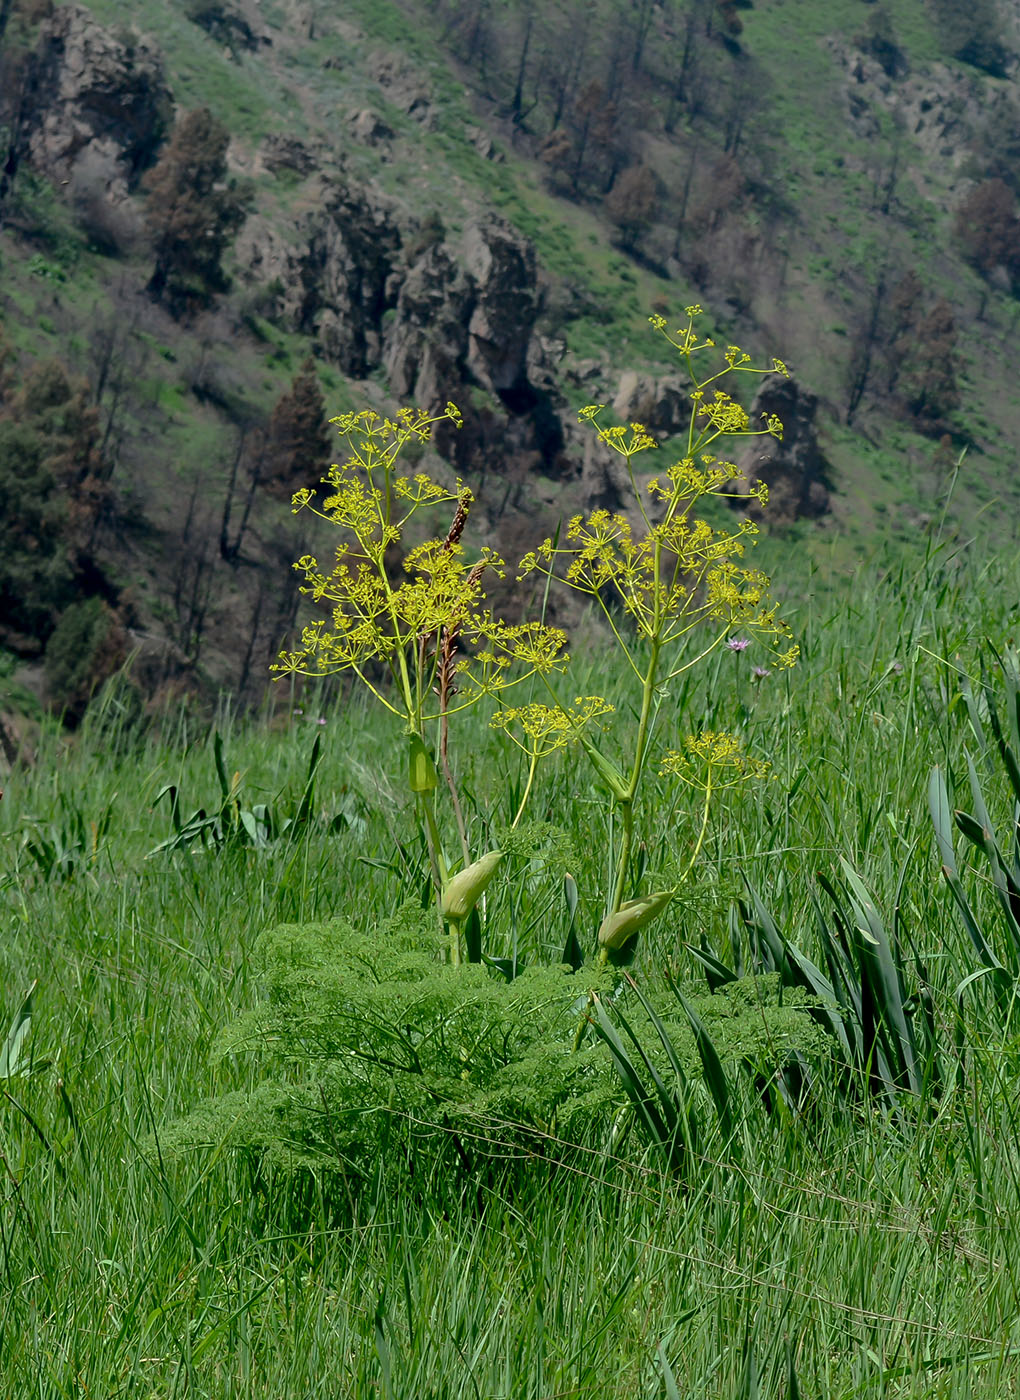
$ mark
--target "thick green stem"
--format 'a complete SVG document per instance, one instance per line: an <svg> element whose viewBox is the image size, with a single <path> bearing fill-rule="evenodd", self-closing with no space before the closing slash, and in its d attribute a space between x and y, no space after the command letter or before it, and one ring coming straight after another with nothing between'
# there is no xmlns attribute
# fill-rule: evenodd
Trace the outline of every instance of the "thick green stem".
<svg viewBox="0 0 1020 1400"><path fill-rule="evenodd" d="M432 792L425 792L418 795L425 831L430 868L435 896L435 904L440 936L445 932L445 924L442 911L442 901L443 887L447 874L441 848L438 830L432 806Z"/></svg>
<svg viewBox="0 0 1020 1400"><path fill-rule="evenodd" d="M640 785L649 739L660 654L660 644L657 638L652 643L648 666L642 682L642 702L635 751L628 784L629 799L619 802L623 830L609 914L617 912L624 900L633 844L633 807Z"/></svg>
<svg viewBox="0 0 1020 1400"><path fill-rule="evenodd" d="M460 922L450 918L449 923L449 940L450 960L451 966L458 967L462 965L462 928Z"/></svg>
<svg viewBox="0 0 1020 1400"><path fill-rule="evenodd" d="M630 861L633 838L633 813L632 802L618 804L623 829L617 861L616 876L613 889L611 906L608 913L617 913L623 903Z"/></svg>
<svg viewBox="0 0 1020 1400"><path fill-rule="evenodd" d="M593 992L589 991L584 1009L579 1019L571 1048L571 1053L577 1053L581 1045L588 1020L588 1014L593 1003ZM605 950L600 950L600 968L605 960L604 956Z"/></svg>
<svg viewBox="0 0 1020 1400"><path fill-rule="evenodd" d="M688 878L696 862L702 848L707 831L709 818L712 791L711 772L705 788L705 799L703 809L702 820L698 837L690 859L682 877L684 881Z"/></svg>

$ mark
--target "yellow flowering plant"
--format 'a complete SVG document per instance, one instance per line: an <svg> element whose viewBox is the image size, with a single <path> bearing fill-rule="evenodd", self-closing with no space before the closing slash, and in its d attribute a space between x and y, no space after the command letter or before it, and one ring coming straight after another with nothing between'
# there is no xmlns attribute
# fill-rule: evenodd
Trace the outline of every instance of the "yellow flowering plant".
<svg viewBox="0 0 1020 1400"><path fill-rule="evenodd" d="M657 445L643 425L605 426L603 404L582 408L579 419L591 425L602 443L623 458L632 491L630 514L602 509L570 519L562 544L548 538L520 562L520 578L536 571L559 580L597 606L624 657L638 692L638 723L622 767L609 758L579 726L574 730L619 816L619 834L599 942L601 963L630 943L639 930L667 906L676 888L629 900L636 806L658 717L673 682L725 643L735 628L755 633L771 646L778 669L795 665L799 651L768 592L771 580L743 562L758 527L748 516L718 528L696 514L708 497L767 503L765 483L747 484L737 466L720 455L725 440L760 435L782 438L782 423L769 414L760 428L752 425L746 411L719 384L730 375L788 372L781 360L756 368L746 352L730 344L722 354L723 365L700 366L715 343L694 329L701 307L686 307L686 322L673 332L661 315L650 322L679 353L692 384L687 431L679 459L641 488L635 474L634 459ZM688 736L683 749L666 752L659 770L703 791L702 822L692 856L681 878L686 878L702 849L712 798L725 788L763 775L764 766L742 755L735 736L712 733ZM547 674L542 676L556 705L555 680ZM570 707L557 705L565 723L570 723Z"/></svg>
<svg viewBox="0 0 1020 1400"><path fill-rule="evenodd" d="M421 471L410 476L400 470L400 454L409 443L428 443L434 424L445 420L460 426L461 416L453 404L435 417L406 408L393 421L366 410L332 419L347 448L346 457L322 479L329 489L321 500L308 488L294 494L293 512L309 511L338 529L341 536L329 568L307 554L293 566L303 576L302 590L325 614L304 626L299 647L282 653L273 669L277 675L325 676L350 671L403 726L409 745L408 780L424 826L439 909L449 926L451 961L460 963L462 928L475 901L497 865L492 852L473 863L449 755L449 718L531 677L566 667L565 633L537 622L506 623L485 606L485 574L503 575L503 560L487 547L470 561L461 542L473 496L460 480L451 491ZM439 767L448 786L460 840L463 869L454 877L448 867L434 809ZM448 531L400 553L407 528L419 511L453 506L453 519ZM456 879L456 898L444 897Z"/></svg>
<svg viewBox="0 0 1020 1400"><path fill-rule="evenodd" d="M280 925L258 939L266 997L230 1029L223 1046L239 1053L256 1047L272 1077L249 1095L227 1095L179 1125L178 1142L205 1141L218 1111L217 1142L241 1145L286 1172L323 1162L349 1201L363 1186L377 1191L381 1169L402 1180L427 1151L432 1167L414 1176L414 1191L462 1190L466 1175L521 1159L522 1135L589 1146L594 1125L614 1153L624 1121L620 1081L638 1123L674 1167L688 1160L676 1126L698 1127L693 1097L666 1087L667 1066L683 1081L678 1037L703 1064L717 1109L721 1061L695 1008L673 991L657 1005L642 989L616 1016L639 1052L632 1058L610 1020L602 991L619 990L616 974L701 858L712 806L721 794L768 771L724 731L664 734L670 686L722 644L741 652L756 632L775 653L774 666L795 665L796 651L761 572L744 561L757 526L734 515L725 526L708 525L699 508L714 497L765 501L764 486L742 490L722 445L750 433L782 435L777 419L756 428L723 385L755 369L735 345L710 365L711 340L695 335L693 306L678 332L653 318L691 372L690 422L676 462L641 484L633 463L656 444L642 426L607 427L602 405L587 406L580 417L625 462L633 493L628 511L589 511L528 554L518 572L562 581L598 609L621 650L634 696L589 696L568 683L565 633L540 622L504 622L486 603L486 581L505 567L493 549L469 554L463 541L473 495L462 482L443 484L405 462L440 422L460 424L459 412L347 413L333 420L346 450L319 492L298 490L293 510L310 511L334 531L332 560L306 554L294 564L315 613L274 669L278 678L352 673L404 731L409 790L430 858L436 916L410 900L372 928L355 919ZM521 899L508 919L512 957L483 948L482 903L515 860L532 861L537 831L550 847L558 832L520 826L541 762L578 745L609 796L603 914L585 950L575 929L579 886L563 869L569 924L561 961L582 970L582 982L518 953L518 930L548 946L550 901ZM453 774L451 722L484 702L492 704L491 727L524 755L527 777L497 849L471 851ZM673 807L690 804L695 835L675 874L648 879L635 854L648 772L675 782ZM741 1064L764 1030L779 1069L793 1047L812 1049L819 1034L805 1014L759 985L743 1012L736 996L724 1020L729 1044ZM444 844L457 826L461 858L448 858ZM447 961L438 960L435 922L446 939ZM718 1113L724 1142L732 1139L727 1108ZM512 686L534 680L520 699ZM633 708L635 724L617 724Z"/></svg>
<svg viewBox="0 0 1020 1400"><path fill-rule="evenodd" d="M447 938L448 961L438 960L432 915L411 900L369 928L356 918L286 924L263 933L256 947L267 995L228 1030L221 1044L230 1053L258 1052L261 1081L250 1094L228 1093L176 1125L174 1151L209 1142L242 1149L286 1179L322 1167L322 1199L349 1202L388 1179L407 1185L437 1208L457 1207L468 1183L489 1190L520 1162L575 1144L588 1154L597 1134L615 1157L628 1110L673 1170L693 1166L700 1115L683 1066L701 1059L728 1158L733 1136L726 1071L697 1008L674 988L663 996L641 990L614 1016L639 1053L632 1056L606 1013L617 967L632 955L641 931L660 918L700 856L716 795L767 771L726 732L658 735L670 685L727 640L741 651L755 631L778 653L777 666L793 665L797 657L762 574L742 562L755 528L747 519L714 529L697 514L706 498L740 495L720 444L754 431L743 409L718 386L726 375L752 371L746 354L730 346L719 371L695 373L711 343L694 335L694 307L685 327L670 337L692 374L691 418L679 460L639 490L633 461L655 444L642 426L605 427L597 404L581 413L605 445L623 456L635 495L630 512L593 511L527 556L521 570L561 579L600 609L634 683L636 719L609 756L602 730L631 708L631 697L569 696L565 634L540 622L507 623L487 606L484 582L504 565L491 549L468 554L462 540L472 500L470 490L401 469L403 449L427 442L437 421L460 422L452 404L436 417L406 409L392 420L361 412L334 419L347 453L327 474L325 492L298 491L292 508L312 512L337 533L331 561L305 556L295 566L317 613L275 666L276 676L353 674L406 733L407 784L429 849L437 919ZM515 858L532 857L535 833L519 827L540 763L576 742L609 793L607 894L583 982L517 953L517 928L528 923L547 946L549 902L521 899L511 918L512 957L484 956L480 903ZM526 757L527 781L500 849L471 852L448 751L452 719L486 700L494 707L490 725ZM737 979L724 1016L724 1053L769 1078L792 1054L818 1047L821 1032L795 1003L797 990L759 983L745 999ZM701 828L681 872L645 883L633 857L643 779L657 763L658 771L700 806ZM579 905L577 882L564 871L563 887L570 923L562 962L584 963L574 922ZM447 863L443 842L457 823L462 859ZM516 703L510 687L532 677L531 690ZM444 778L453 815L437 811ZM770 418L761 431L778 435L782 426ZM761 486L742 494L764 501Z"/></svg>
<svg viewBox="0 0 1020 1400"><path fill-rule="evenodd" d="M576 697L571 707L563 708L533 702L521 707L502 709L493 716L489 727L499 730L529 758L528 778L510 828L516 827L525 809L534 781L539 761L579 740L585 728L614 711L614 707L600 696ZM514 731L519 728L523 736L519 738Z"/></svg>
<svg viewBox="0 0 1020 1400"><path fill-rule="evenodd" d="M692 382L690 417L680 459L639 487L634 460L657 445L642 425L606 426L603 405L589 405L579 415L625 463L633 494L630 512L599 510L570 519L561 542L548 538L520 562L519 578L535 572L560 580L596 605L621 650L638 693L637 720L622 767L595 740L615 707L599 695L561 701L556 676L568 667L565 633L539 622L509 623L494 616L484 600L486 574L503 575L503 559L486 547L471 559L461 542L473 495L461 481L447 488L423 472L404 473L398 458L408 444L428 442L436 422L462 422L454 404L435 417L406 408L392 420L366 410L332 419L348 451L324 479L328 492L298 491L293 511L310 511L341 531L330 566L307 554L296 562L305 594L324 609L303 628L299 647L280 654L277 676L353 673L402 725L408 739L408 780L426 837L440 918L449 932L450 962L461 963L466 924L503 858L499 850L472 857L449 756L449 720L489 696L499 705L490 723L528 757L527 780L510 828L517 827L533 789L538 763L571 743L583 748L616 811L610 882L598 938L600 967L612 953L632 952L635 934L667 907L677 887L645 894L631 888L636 809L658 719L672 683L724 643L735 627L757 634L771 644L778 668L795 665L798 650L768 593L769 578L743 561L758 527L748 517L714 528L696 512L707 497L767 502L764 483L741 487L739 469L720 454L724 440L755 435L782 436L782 423L770 415L759 429L719 383L734 374L788 373L780 360L758 369L738 346L727 346L718 364L699 374L701 359L714 343L694 330L701 308L693 305L675 333L658 315L651 322L680 354ZM764 766L742 754L734 736L703 732L661 757L659 772L701 792L701 828L681 880L690 873L702 849L713 799L727 787L763 775ZM462 848L460 869L450 871L434 804L442 770ZM406 530L418 512L447 507L454 513L448 531L407 547ZM550 703L505 704L505 691L532 676L545 685Z"/></svg>

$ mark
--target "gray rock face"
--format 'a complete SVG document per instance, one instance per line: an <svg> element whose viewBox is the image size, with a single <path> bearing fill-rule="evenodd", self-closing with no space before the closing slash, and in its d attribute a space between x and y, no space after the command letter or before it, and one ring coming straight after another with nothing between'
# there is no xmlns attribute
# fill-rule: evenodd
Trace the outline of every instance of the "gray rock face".
<svg viewBox="0 0 1020 1400"><path fill-rule="evenodd" d="M624 423L640 422L655 438L666 438L685 430L689 424L691 405L689 384L678 376L666 376L657 380L633 371L628 371L621 375L617 392L612 405L612 414L617 421Z"/></svg>
<svg viewBox="0 0 1020 1400"><path fill-rule="evenodd" d="M849 122L854 134L865 141L879 138L883 114L892 115L899 124L907 142L920 148L932 161L959 169L971 155L971 146L982 116L981 81L975 75L936 61L909 73L890 74L874 56L861 52L856 46L839 36L830 36L825 42L843 82ZM923 197L943 201L943 190L931 188L905 153L903 160Z"/></svg>
<svg viewBox="0 0 1020 1400"><path fill-rule="evenodd" d="M260 148L259 157L262 168L272 173L276 173L282 170L293 171L303 176L309 174L316 169L321 159L321 153L317 152L297 138L279 134L274 134L267 137Z"/></svg>
<svg viewBox="0 0 1020 1400"><path fill-rule="evenodd" d="M264 290L268 313L291 329L316 338L320 353L349 377L363 378L382 361L382 321L385 312L396 305L401 237L389 204L371 186L327 184L313 212L300 221L293 240L285 239L276 227L257 215L248 218L235 243L236 269L247 283Z"/></svg>
<svg viewBox="0 0 1020 1400"><path fill-rule="evenodd" d="M407 59L393 52L382 52L374 55L369 66L373 78L379 85L388 101L408 116L429 130L436 124L430 89L422 78L420 69Z"/></svg>
<svg viewBox="0 0 1020 1400"><path fill-rule="evenodd" d="M158 51L140 36L116 36L96 23L89 12L73 4L57 9L41 30L35 72L35 86L38 98L28 136L28 159L36 170L56 181L71 180L85 168L100 173L89 178L105 178L109 199L123 198L152 159L172 116L171 100Z"/></svg>
<svg viewBox="0 0 1020 1400"><path fill-rule="evenodd" d="M565 348L534 333L541 299L532 245L499 219L490 218L468 227L460 248L444 242L440 223L430 238L428 222L402 236L389 201L371 186L330 184L291 242L257 216L249 219L234 245L239 275L263 293L268 314L316 339L320 353L352 378L363 378L382 364L393 397L434 412L450 400L463 404L468 385L488 391L489 400L474 405L470 424L443 444L461 469L489 470L493 462L521 477L533 468L555 477L571 469L563 458L564 428L558 414L564 405L553 366Z"/></svg>
<svg viewBox="0 0 1020 1400"><path fill-rule="evenodd" d="M467 367L471 375L484 387L499 392L513 391L526 383L528 346L539 309L534 249L530 243L501 220L490 218L467 227L463 245L463 265L474 286L474 304L468 325Z"/></svg>
<svg viewBox="0 0 1020 1400"><path fill-rule="evenodd" d="M394 138L394 131L371 109L365 108L352 113L349 119L349 129L353 138L357 141L370 146L375 146Z"/></svg>
<svg viewBox="0 0 1020 1400"><path fill-rule="evenodd" d="M390 388L394 396L430 409L455 396L456 386L462 382L467 343L467 321L473 290L463 271L457 267L445 243L428 248L405 276L399 295L394 320L388 329L385 363Z"/></svg>
<svg viewBox="0 0 1020 1400"><path fill-rule="evenodd" d="M273 42L271 34L260 14L257 0L197 0L193 0L188 12L188 18L206 32L218 43L224 45L236 56L241 51L255 52L260 46L271 47Z"/></svg>
<svg viewBox="0 0 1020 1400"><path fill-rule="evenodd" d="M257 213L246 220L234 244L234 255L238 271L245 282L260 289L264 301L265 313L290 328L296 329L300 322L306 294L301 275L302 257L301 248L286 241L277 228Z"/></svg>
<svg viewBox="0 0 1020 1400"><path fill-rule="evenodd" d="M323 356L351 377L362 378L382 360L381 322L384 312L395 305L397 294L396 268L401 238L390 208L372 188L343 185L329 189L322 211L313 216L308 244L299 269L302 297L297 327L316 337Z"/></svg>
<svg viewBox="0 0 1020 1400"><path fill-rule="evenodd" d="M527 393L530 367L533 377L542 377L544 358L533 334L539 301L533 248L503 222L492 219L468 227L459 253L443 242L426 249L403 278L393 321L387 330L385 362L391 388L397 397L411 396L424 407L439 403L467 379L497 394Z"/></svg>
<svg viewBox="0 0 1020 1400"><path fill-rule="evenodd" d="M829 504L828 465L818 444L816 422L818 397L804 388L794 379L773 372L763 378L750 410L751 427L763 426L763 415L777 414L783 424L783 437L781 441L769 435L747 439L736 463L750 482L764 480L770 488L766 518L773 522L788 522L805 517L817 517L827 512ZM739 501L735 504L742 510L747 508Z"/></svg>

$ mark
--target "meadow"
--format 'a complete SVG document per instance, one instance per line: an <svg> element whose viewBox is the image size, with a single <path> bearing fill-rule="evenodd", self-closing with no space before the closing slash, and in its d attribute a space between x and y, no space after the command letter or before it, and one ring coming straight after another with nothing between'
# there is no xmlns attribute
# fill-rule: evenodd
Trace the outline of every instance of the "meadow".
<svg viewBox="0 0 1020 1400"><path fill-rule="evenodd" d="M131 726L111 690L74 738L47 728L32 767L10 773L1 805L4 1029L33 983L32 1017L8 1043L0 1094L0 1373L5 1393L20 1396L387 1397L1003 1397L1020 1382L1016 978L1017 931L999 866L957 831L958 889L991 961L985 960L939 868L947 859L928 810L931 769L944 773L953 805L969 809L968 752L993 825L1009 831L1016 807L1005 758L1016 723L1016 695L988 643L1003 657L1016 621L1017 561L983 561L978 544L930 540L914 556L830 574L773 541L787 568L787 612L803 651L796 669L755 678L751 653L719 652L675 694L670 726L731 728L773 766L770 782L741 790L715 814L696 876L642 939L630 972L638 986L654 987L665 969L701 1004L737 952L743 902L745 974L766 946L767 909L791 967L838 968L841 918L848 983L840 1025L860 1033L857 1064L831 1034L785 1095L720 1056L721 1081L680 1072L646 1085L645 1109L674 1102L703 1125L681 1162L664 1150L620 1076L618 1132L525 1138L473 1173L434 1153L443 1181L386 1175L347 1201L330 1194L314 1169L265 1171L223 1142L164 1156L157 1146L171 1124L210 1096L255 1086L259 1060L213 1053L217 1037L260 993L251 953L259 932L276 924L342 918L367 931L417 892L401 746L385 714L348 686L273 693L273 712L247 719L174 710L144 732ZM563 831L581 900L575 926L591 954L605 821L584 756L570 749L540 769L533 813ZM487 921L513 931L514 947L555 961L569 917L560 882L534 864L516 888L492 886ZM478 713L457 755L472 831L509 821L524 771ZM902 993L902 1061L884 1033L890 1016L853 926L872 916ZM648 865L693 841L690 813L654 809ZM614 692L617 662L589 644L576 689ZM321 744L313 791L307 781L314 743Z"/></svg>

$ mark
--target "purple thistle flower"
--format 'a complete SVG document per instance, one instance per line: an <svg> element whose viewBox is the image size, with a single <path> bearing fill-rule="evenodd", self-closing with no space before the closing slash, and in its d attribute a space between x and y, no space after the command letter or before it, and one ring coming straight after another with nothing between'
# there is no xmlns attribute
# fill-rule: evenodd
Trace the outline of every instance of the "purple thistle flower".
<svg viewBox="0 0 1020 1400"><path fill-rule="evenodd" d="M324 727L327 723L327 719L322 717L318 717L317 724Z"/></svg>
<svg viewBox="0 0 1020 1400"><path fill-rule="evenodd" d="M752 675L755 680L761 680L767 677L771 674L770 670L759 665L755 665L752 671Z"/></svg>
<svg viewBox="0 0 1020 1400"><path fill-rule="evenodd" d="M743 652L750 644L749 639L740 637L731 637L726 644L729 650L736 652Z"/></svg>

